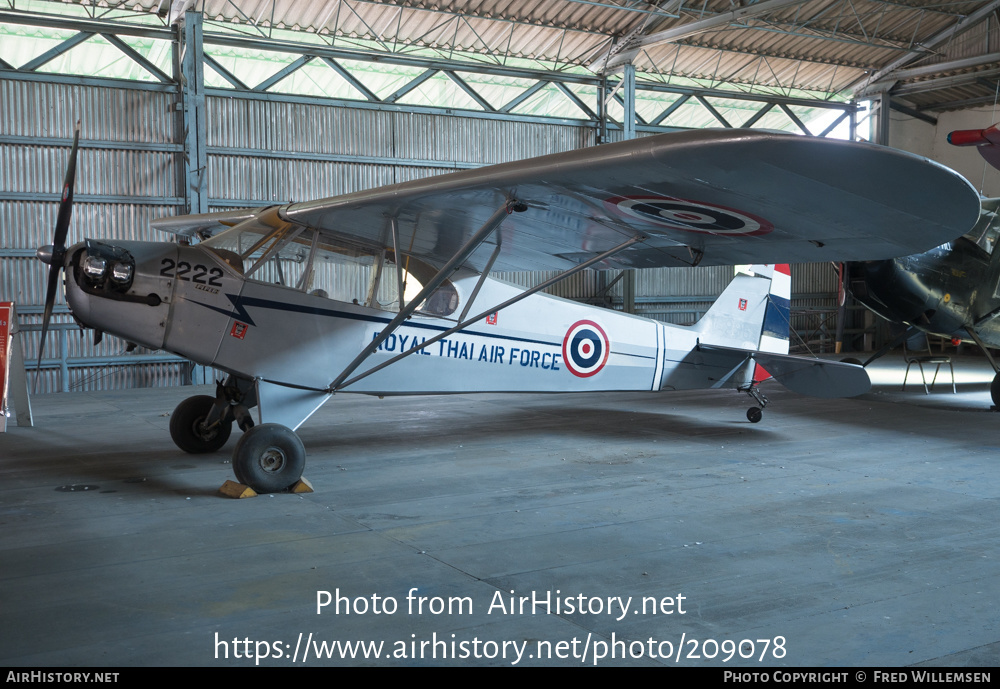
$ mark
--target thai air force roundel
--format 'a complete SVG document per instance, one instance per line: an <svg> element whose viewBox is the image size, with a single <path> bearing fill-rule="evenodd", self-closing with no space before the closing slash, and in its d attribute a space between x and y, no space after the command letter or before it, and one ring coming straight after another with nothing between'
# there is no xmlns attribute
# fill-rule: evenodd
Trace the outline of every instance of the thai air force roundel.
<svg viewBox="0 0 1000 689"><path fill-rule="evenodd" d="M605 202L611 209L624 216L678 230L720 235L743 236L767 234L773 230L773 225L762 218L732 209L699 202L660 196L631 196L629 197L614 197Z"/></svg>
<svg viewBox="0 0 1000 689"><path fill-rule="evenodd" d="M566 333L563 343L563 359L570 372L577 377L589 377L595 375L604 367L610 352L610 342L604 330L595 322L588 320L582 320L573 324Z"/></svg>

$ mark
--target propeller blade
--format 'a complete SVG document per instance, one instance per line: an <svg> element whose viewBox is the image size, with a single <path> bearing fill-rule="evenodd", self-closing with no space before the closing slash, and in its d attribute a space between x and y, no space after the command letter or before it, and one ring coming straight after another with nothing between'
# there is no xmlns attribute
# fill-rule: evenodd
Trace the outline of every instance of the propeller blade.
<svg viewBox="0 0 1000 689"><path fill-rule="evenodd" d="M76 167L80 130L80 121L75 126L74 137L67 168L53 238L52 249L49 260L49 267L41 333L34 387L36 393L41 361L57 290L59 273L62 268L66 250L65 244L72 213L73 189L75 182Z"/></svg>
<svg viewBox="0 0 1000 689"><path fill-rule="evenodd" d="M60 251L65 254L65 242L67 235L72 211L73 191L75 180L77 156L80 132L80 122L78 121L75 126L74 137L66 172L53 240L54 251Z"/></svg>

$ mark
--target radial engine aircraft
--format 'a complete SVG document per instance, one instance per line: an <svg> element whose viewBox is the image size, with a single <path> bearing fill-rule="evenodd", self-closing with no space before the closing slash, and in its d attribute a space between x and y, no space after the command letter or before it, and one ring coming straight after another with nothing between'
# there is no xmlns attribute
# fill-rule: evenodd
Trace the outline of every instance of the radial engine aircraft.
<svg viewBox="0 0 1000 689"><path fill-rule="evenodd" d="M779 262L881 260L927 250L966 232L979 218L979 196L964 178L937 164L893 149L749 130L704 130L655 136L429 178L315 201L246 210L160 219L154 227L177 234L181 241L154 243L94 239L66 248L76 150L74 145L53 245L39 250L39 258L50 265L43 343L60 270L71 312L82 325L144 347L166 350L224 373L214 396L193 396L176 407L169 424L176 445L189 453L216 452L226 443L234 422L244 431L232 455L236 478L259 492L283 490L299 481L306 452L295 430L335 393L381 395L482 392L584 392L726 388L747 392L758 403L746 413L756 423L767 401L757 385L768 374L793 391L826 397L861 395L871 384L862 366L788 355L789 273ZM757 264L734 280L700 322L683 328L549 296L542 289L583 269ZM495 270L559 271L557 275L528 290L488 277Z"/></svg>
<svg viewBox="0 0 1000 689"><path fill-rule="evenodd" d="M971 340L982 349L996 373L991 385L991 394L994 404L1000 407L1000 365L989 352L988 347L1000 347L1000 253L996 246L1000 235L1000 198L981 199L980 217L972 229L962 236L928 251L891 259L848 264L847 274L850 290L858 301L877 314L890 321L904 324L923 332L959 340ZM994 167L1000 170L1000 129L995 125L983 130L961 130L949 133L948 142L958 146L976 146L983 158Z"/></svg>

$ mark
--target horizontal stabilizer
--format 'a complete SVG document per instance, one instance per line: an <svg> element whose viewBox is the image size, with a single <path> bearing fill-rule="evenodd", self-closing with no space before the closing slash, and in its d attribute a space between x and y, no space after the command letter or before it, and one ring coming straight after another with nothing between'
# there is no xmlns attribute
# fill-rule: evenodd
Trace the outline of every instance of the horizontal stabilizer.
<svg viewBox="0 0 1000 689"><path fill-rule="evenodd" d="M824 398L852 397L868 392L872 385L866 369L859 365L813 358L762 352L744 351L745 355L755 360L777 381L790 390L800 394ZM736 353L742 350L730 348L701 345L700 350Z"/></svg>

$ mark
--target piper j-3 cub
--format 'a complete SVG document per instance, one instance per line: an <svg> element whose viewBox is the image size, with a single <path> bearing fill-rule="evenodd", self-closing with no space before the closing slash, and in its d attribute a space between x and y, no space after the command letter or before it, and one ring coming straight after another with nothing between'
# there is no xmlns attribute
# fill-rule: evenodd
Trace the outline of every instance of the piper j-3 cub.
<svg viewBox="0 0 1000 689"><path fill-rule="evenodd" d="M72 313L81 324L148 348L163 349L226 374L214 396L195 396L181 403L170 418L171 437L183 451L216 452L226 442L234 422L244 431L232 455L237 480L260 492L283 490L299 481L306 451L294 431L333 394L351 392L378 395L483 392L568 392L728 388L748 392L756 401L747 418L758 421L766 401L757 384L768 374L795 392L830 397L863 394L871 384L862 366L788 355L790 273L777 262L850 261L887 258L930 249L969 230L979 216L978 194L964 179L944 167L909 154L869 145L742 130L706 130L661 135L435 177L311 202L158 220L155 227L204 241L151 243L91 240L66 248L75 146L53 245L38 251L50 267L43 341L60 269ZM555 298L540 290L583 269L752 264L751 271L738 275L702 320L686 328ZM494 270L562 271L528 291L487 277Z"/></svg>

